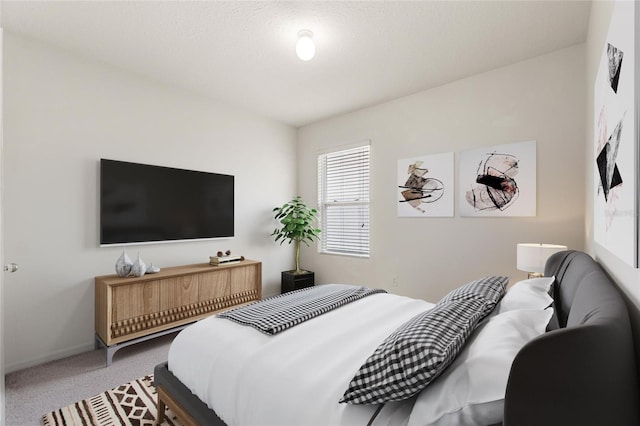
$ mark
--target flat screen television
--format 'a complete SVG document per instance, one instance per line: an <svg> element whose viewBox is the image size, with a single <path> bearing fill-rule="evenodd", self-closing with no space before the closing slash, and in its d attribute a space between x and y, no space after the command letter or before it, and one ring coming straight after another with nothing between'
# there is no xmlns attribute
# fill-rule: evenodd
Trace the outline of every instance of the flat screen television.
<svg viewBox="0 0 640 426"><path fill-rule="evenodd" d="M115 245L234 237L234 176L207 172L188 170L105 159L100 159L100 245Z"/></svg>

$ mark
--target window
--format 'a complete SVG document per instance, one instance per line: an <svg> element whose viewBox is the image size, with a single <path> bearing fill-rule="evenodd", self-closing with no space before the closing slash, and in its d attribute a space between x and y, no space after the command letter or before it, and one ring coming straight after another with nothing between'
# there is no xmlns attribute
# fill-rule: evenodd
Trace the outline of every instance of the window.
<svg viewBox="0 0 640 426"><path fill-rule="evenodd" d="M369 179L370 147L368 143L363 146L318 155L318 201L322 233L320 241L320 252L325 253L369 257Z"/></svg>

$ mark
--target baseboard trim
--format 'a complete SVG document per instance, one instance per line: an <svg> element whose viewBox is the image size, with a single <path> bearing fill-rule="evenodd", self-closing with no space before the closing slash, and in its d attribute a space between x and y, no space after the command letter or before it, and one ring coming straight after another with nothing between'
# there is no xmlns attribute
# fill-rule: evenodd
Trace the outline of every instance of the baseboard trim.
<svg viewBox="0 0 640 426"><path fill-rule="evenodd" d="M6 374L12 373L23 369L32 367L78 354L89 351L94 350L96 346L93 343L89 344L84 344L54 352L43 356L34 357L26 360L22 360L18 362L5 365L4 372Z"/></svg>

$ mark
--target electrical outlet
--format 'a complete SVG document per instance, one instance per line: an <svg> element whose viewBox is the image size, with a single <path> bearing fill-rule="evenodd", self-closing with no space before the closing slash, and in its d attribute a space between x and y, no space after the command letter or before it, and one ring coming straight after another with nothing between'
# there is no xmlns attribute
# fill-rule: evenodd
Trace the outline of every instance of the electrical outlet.
<svg viewBox="0 0 640 426"><path fill-rule="evenodd" d="M394 287L398 287L398 279L396 275L393 275L392 277L391 286Z"/></svg>

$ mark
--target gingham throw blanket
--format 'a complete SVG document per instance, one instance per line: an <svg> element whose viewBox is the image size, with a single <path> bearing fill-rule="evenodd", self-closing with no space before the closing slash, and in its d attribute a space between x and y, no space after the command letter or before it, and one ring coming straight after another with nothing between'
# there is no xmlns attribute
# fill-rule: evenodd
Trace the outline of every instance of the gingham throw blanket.
<svg viewBox="0 0 640 426"><path fill-rule="evenodd" d="M268 335L273 335L344 305L372 294L386 292L385 290L340 284L326 284L295 291L271 297L258 302L218 314L218 317L226 318L240 324L250 326Z"/></svg>

